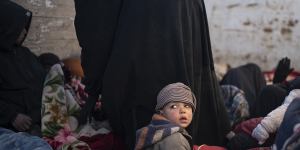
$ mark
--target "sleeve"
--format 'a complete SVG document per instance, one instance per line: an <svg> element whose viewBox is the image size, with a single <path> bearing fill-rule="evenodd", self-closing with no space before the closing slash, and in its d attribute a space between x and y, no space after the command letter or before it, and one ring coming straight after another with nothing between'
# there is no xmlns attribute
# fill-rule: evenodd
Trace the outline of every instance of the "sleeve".
<svg viewBox="0 0 300 150"><path fill-rule="evenodd" d="M10 125L13 120L14 120L17 115L17 114L16 110L15 110L13 105L6 102L5 99L1 98L0 99L0 126L5 126ZM0 77L0 85L3 81Z"/></svg>
<svg viewBox="0 0 300 150"><path fill-rule="evenodd" d="M6 100L1 99L0 102L0 126L5 126L9 125L10 126L12 121L14 120L18 113L16 111L14 106L13 105L6 102L4 101Z"/></svg>
<svg viewBox="0 0 300 150"><path fill-rule="evenodd" d="M122 0L75 0L75 8L76 14L74 23L77 37L80 45L82 49L81 54L81 63L84 73L83 83L87 86L85 89L88 94L92 95L97 96L101 93L102 79L112 50L114 37L118 22L121 8Z"/></svg>

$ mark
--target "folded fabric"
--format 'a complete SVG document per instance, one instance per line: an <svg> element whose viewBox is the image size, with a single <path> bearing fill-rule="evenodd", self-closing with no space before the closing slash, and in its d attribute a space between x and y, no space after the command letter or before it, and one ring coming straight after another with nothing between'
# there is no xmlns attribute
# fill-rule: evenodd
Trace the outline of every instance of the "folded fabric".
<svg viewBox="0 0 300 150"><path fill-rule="evenodd" d="M235 133L244 133L250 135L252 134L252 132L258 124L262 121L263 117L258 117L260 118L255 118L249 119L240 123L237 125L235 127L233 131Z"/></svg>

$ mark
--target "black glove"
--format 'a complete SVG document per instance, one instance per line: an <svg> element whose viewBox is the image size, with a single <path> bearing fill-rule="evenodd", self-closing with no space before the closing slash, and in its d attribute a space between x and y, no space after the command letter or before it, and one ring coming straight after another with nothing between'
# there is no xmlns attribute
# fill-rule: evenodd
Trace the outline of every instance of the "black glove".
<svg viewBox="0 0 300 150"><path fill-rule="evenodd" d="M295 69L291 68L290 67L290 59L286 57L284 58L279 61L274 74L273 82L274 84L276 83L280 83L286 80L287 76Z"/></svg>
<svg viewBox="0 0 300 150"><path fill-rule="evenodd" d="M32 124L32 119L28 116L24 114L20 113L16 115L16 117L12 123L12 124L16 130L23 132L30 129L30 128Z"/></svg>
<svg viewBox="0 0 300 150"><path fill-rule="evenodd" d="M83 124L87 123L88 118L90 120L92 116L92 113L95 107L96 102L98 98L99 97L93 96L89 96L87 99L85 104L80 111L80 113L78 119L79 125L85 125Z"/></svg>

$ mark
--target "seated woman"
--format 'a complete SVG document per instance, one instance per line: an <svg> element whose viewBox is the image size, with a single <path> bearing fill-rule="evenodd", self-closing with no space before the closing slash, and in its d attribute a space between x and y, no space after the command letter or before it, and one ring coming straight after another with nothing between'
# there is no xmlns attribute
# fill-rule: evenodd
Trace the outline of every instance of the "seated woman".
<svg viewBox="0 0 300 150"><path fill-rule="evenodd" d="M219 83L222 85L231 85L235 86L243 91L244 91L246 100L247 100L249 106L250 116L252 116L254 111L254 105L258 98L258 96L262 88L266 86L266 82L264 77L259 66L253 63L249 63L235 68L230 69L223 78L221 82Z"/></svg>
<svg viewBox="0 0 300 150"><path fill-rule="evenodd" d="M41 113L41 102L44 78L46 74L45 71L35 55L27 48L22 45L30 25L32 14L29 10L27 10L13 2L9 1L0 1L0 33L0 69L1 67L0 77L0 127L12 130L18 132L27 132L34 135L41 136L40 131Z"/></svg>

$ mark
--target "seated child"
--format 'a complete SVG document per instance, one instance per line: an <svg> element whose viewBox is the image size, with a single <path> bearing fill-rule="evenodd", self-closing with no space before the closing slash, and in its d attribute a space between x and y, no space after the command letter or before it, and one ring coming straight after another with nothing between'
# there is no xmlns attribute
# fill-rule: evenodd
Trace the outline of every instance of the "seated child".
<svg viewBox="0 0 300 150"><path fill-rule="evenodd" d="M145 149L148 150L160 150L158 149L167 150L188 150L192 149L191 141L192 139L185 129L191 122L196 105L196 100L194 95L190 88L182 83L174 83L168 85L162 89L159 93L157 97L157 102L156 109L157 113L153 115L151 123L149 125L138 130L136 134L136 143L135 150Z"/></svg>

